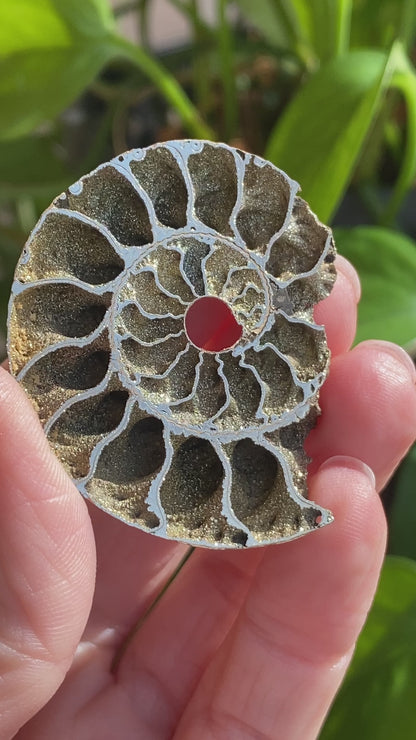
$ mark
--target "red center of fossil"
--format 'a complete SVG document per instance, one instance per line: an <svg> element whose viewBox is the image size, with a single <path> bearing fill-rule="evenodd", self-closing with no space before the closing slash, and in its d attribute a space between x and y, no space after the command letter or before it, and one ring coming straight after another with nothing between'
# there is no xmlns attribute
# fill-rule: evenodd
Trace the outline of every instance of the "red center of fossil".
<svg viewBox="0 0 416 740"><path fill-rule="evenodd" d="M185 326L188 337L195 346L203 350L213 352L219 352L233 347L242 335L242 327L236 320L232 311L226 303L217 297L206 296L197 299L187 310L185 318Z"/></svg>

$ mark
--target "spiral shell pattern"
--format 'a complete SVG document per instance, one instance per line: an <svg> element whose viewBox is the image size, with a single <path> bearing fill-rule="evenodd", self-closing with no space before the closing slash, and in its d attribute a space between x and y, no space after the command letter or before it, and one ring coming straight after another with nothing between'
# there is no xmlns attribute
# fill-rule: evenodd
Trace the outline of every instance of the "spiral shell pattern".
<svg viewBox="0 0 416 740"><path fill-rule="evenodd" d="M297 194L298 184L265 160L222 144L188 140L168 142L126 153L97 168L59 196L41 218L28 240L16 270L9 310L9 354L11 369L31 398L55 452L84 496L115 517L160 536L210 547L247 547L288 540L323 526L332 519L331 514L307 499L305 437L317 419L319 390L326 377L329 359L324 329L313 322L313 305L330 293L335 277L332 235ZM198 346L187 324L188 313L208 297L221 301L240 331L227 347Z"/></svg>

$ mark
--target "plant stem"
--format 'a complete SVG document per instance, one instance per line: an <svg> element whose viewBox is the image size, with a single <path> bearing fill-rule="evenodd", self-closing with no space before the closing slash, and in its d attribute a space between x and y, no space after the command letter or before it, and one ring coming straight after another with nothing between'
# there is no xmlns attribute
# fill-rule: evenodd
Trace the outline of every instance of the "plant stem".
<svg viewBox="0 0 416 740"><path fill-rule="evenodd" d="M177 112L185 127L192 135L202 139L216 139L213 131L201 118L197 110L176 80L156 59L140 47L133 44L120 36L116 35L111 38L111 42L116 52L133 63L151 80L167 101Z"/></svg>
<svg viewBox="0 0 416 740"><path fill-rule="evenodd" d="M122 645L116 653L112 662L110 670L114 674L116 673L121 661L124 656L127 649L143 625L154 610L187 562L195 550L195 547L190 546L170 576L161 590L147 608L136 624L133 627L128 634Z"/></svg>
<svg viewBox="0 0 416 740"><path fill-rule="evenodd" d="M170 4L185 16L192 28L193 38L193 69L195 97L198 109L203 115L208 111L210 102L210 76L207 72L210 64L209 56L206 52L207 47L211 47L215 41L215 32L201 17L198 0L190 0L186 3L179 0L169 0Z"/></svg>
<svg viewBox="0 0 416 740"><path fill-rule="evenodd" d="M180 12L190 21L194 28L198 27L199 31L205 35L210 35L210 29L208 25L203 21L198 10L197 4L197 0L189 0L188 4L183 3L179 0L169 0L170 4L174 7Z"/></svg>
<svg viewBox="0 0 416 740"><path fill-rule="evenodd" d="M336 27L335 52L335 56L339 56L349 51L351 30L352 4L351 0L342 0L338 4L336 19Z"/></svg>
<svg viewBox="0 0 416 740"><path fill-rule="evenodd" d="M139 15L140 37L142 46L147 50L150 48L149 37L149 0L141 0L139 8Z"/></svg>
<svg viewBox="0 0 416 740"><path fill-rule="evenodd" d="M393 193L387 206L383 213L381 221L382 225L389 226L393 224L396 218L402 202L408 191L412 187L416 174L416 75L410 66L408 70L401 70L394 75L392 82L392 87L398 89L405 99L407 111L406 140L404 150L402 157L402 165L393 190Z"/></svg>
<svg viewBox="0 0 416 740"><path fill-rule="evenodd" d="M402 41L406 50L410 52L412 45L414 42L414 33L416 17L416 4L415 0L404 0L401 15L399 31L399 37Z"/></svg>
<svg viewBox="0 0 416 740"><path fill-rule="evenodd" d="M223 91L224 123L224 134L227 141L235 134L237 125L238 104L233 65L232 33L227 19L226 12L228 0L218 0L218 43Z"/></svg>
<svg viewBox="0 0 416 740"><path fill-rule="evenodd" d="M195 94L198 110L205 115L209 108L210 98L210 77L206 70L209 69L209 55L206 51L207 31L206 27L201 22L198 6L198 0L191 0L187 9L189 18L193 28L193 69Z"/></svg>
<svg viewBox="0 0 416 740"><path fill-rule="evenodd" d="M128 13L137 11L140 5L140 0L127 0L127 1L114 9L114 15L117 19Z"/></svg>

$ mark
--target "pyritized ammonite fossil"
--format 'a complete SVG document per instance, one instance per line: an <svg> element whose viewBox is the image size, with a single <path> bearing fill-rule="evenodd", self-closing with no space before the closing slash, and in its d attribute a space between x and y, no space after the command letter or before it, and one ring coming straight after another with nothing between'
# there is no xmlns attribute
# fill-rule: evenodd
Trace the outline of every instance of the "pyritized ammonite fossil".
<svg viewBox="0 0 416 740"><path fill-rule="evenodd" d="M82 493L102 509L132 525L161 536L212 547L247 547L292 539L331 522L331 514L307 499L305 439L319 412L318 393L327 373L328 355L324 330L313 322L313 305L328 294L334 281L334 247L330 231L318 221L304 201L297 196L298 184L265 160L221 144L188 140L170 142L128 152L97 168L56 199L37 224L25 248L16 271L9 312L9 352L11 369L33 401L52 447Z"/></svg>

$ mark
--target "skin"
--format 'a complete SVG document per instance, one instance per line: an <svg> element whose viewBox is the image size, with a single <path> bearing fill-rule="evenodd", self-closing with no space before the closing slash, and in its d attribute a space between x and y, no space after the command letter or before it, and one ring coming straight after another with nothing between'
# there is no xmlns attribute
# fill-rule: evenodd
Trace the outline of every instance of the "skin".
<svg viewBox="0 0 416 740"><path fill-rule="evenodd" d="M415 371L408 356L394 344L367 341L350 351L355 330L359 283L353 268L343 258L337 258L338 277L332 294L316 308L316 320L325 324L333 356L330 375L321 393L322 417L306 443L311 456L310 497L334 512L335 520L332 525L291 543L248 551L195 551L171 586L126 647L126 638L188 550L185 546L158 539L127 526L85 503L50 451L35 414L21 389L5 370L0 368L0 492L0 737L27 740L140 738L144 740L240 740L263 739L308 740L315 738L344 675L373 598L385 549L386 524L378 493L413 440L416 427ZM125 648L114 674L110 665L124 643Z"/></svg>

